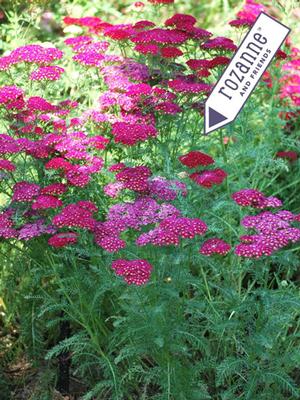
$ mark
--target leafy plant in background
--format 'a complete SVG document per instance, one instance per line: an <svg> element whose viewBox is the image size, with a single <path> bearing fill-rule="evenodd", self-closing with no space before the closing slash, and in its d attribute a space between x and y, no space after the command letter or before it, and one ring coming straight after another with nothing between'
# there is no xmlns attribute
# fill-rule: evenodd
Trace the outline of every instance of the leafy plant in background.
<svg viewBox="0 0 300 400"><path fill-rule="evenodd" d="M1 254L3 258L2 283L7 313L18 326L20 334L18 344L38 367L46 364L50 371L58 362L60 369L56 386L63 391L69 391L68 369L87 386L82 399L279 399L299 398L298 339L299 297L297 291L298 247L292 244L300 241L297 144L299 96L297 92L299 53L289 39L275 61L235 124L215 135L201 137L204 101L237 46L230 38L212 36L211 32L197 26L197 20L191 15L175 14L159 26L148 20L115 25L96 17L64 17L64 25L81 28L81 33L50 44L25 44L0 57L1 80L0 101L4 133L0 137L1 190L4 204L0 218ZM238 29L252 25L259 10L267 8L250 1L230 24ZM43 396L49 396L55 383L50 381L42 387ZM152 1L154 14L159 13L162 1ZM63 373L67 382L60 382Z"/></svg>

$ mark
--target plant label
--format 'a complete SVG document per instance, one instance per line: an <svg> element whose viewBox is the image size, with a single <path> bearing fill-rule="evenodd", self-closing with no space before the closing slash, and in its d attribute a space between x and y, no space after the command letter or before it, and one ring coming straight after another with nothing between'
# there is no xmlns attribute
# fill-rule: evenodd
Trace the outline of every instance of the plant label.
<svg viewBox="0 0 300 400"><path fill-rule="evenodd" d="M289 33L290 29L265 13L261 12L254 24L243 40L229 64L213 89L205 104L204 127L205 134L220 128L234 121L258 83L262 75L269 65L280 47Z"/></svg>

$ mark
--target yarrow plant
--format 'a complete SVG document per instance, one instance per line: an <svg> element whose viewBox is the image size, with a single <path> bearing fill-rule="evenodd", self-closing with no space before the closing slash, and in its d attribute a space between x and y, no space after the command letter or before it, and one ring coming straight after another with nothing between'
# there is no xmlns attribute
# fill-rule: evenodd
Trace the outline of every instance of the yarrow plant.
<svg viewBox="0 0 300 400"><path fill-rule="evenodd" d="M135 15L149 9L165 18L161 23L147 19L108 22L97 16L64 16L61 23L66 35L55 43L26 44L6 52L0 58L1 81L0 94L1 131L0 138L0 183L1 189L0 240L7 252L4 281L14 274L15 292L23 291L28 307L24 338L38 330L38 339L31 338L32 353L58 359L59 371L71 369L92 388L83 399L208 399L263 398L293 399L299 395L293 380L298 373L291 349L295 343L292 331L297 332L298 302L291 296L286 301L283 282L291 286L295 275L300 228L299 207L295 179L299 165L296 138L299 98L299 50L288 40L253 96L234 125L208 137L201 136L205 101L239 44L228 37L215 36L192 15L177 12L167 15L175 0L150 0L134 3ZM260 11L268 12L268 7L249 0L229 25L238 30L251 26ZM70 392L58 378L57 387L64 394ZM11 255L16 260L13 272L9 273ZM286 342L278 340L284 331ZM286 369L284 375L279 371L281 364ZM57 324L61 331L52 334ZM285 358L277 359L284 349Z"/></svg>

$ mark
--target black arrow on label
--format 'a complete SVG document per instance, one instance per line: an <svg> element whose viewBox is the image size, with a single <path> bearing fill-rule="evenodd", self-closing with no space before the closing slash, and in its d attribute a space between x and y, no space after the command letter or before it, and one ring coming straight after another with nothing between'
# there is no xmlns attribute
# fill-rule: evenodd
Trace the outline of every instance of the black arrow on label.
<svg viewBox="0 0 300 400"><path fill-rule="evenodd" d="M210 107L209 108L209 128L213 126L218 124L218 123L222 122L228 118L226 117L220 113Z"/></svg>

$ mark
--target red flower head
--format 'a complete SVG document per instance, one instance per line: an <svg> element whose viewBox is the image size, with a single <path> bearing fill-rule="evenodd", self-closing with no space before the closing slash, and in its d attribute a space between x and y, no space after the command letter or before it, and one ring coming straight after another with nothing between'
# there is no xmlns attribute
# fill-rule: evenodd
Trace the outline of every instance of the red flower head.
<svg viewBox="0 0 300 400"><path fill-rule="evenodd" d="M190 152L186 154L179 157L179 160L181 163L189 168L194 168L200 166L205 166L210 165L214 163L214 159L210 156L206 154L199 151L190 151Z"/></svg>
<svg viewBox="0 0 300 400"><path fill-rule="evenodd" d="M276 153L276 155L277 157L286 159L290 161L296 161L298 157L298 154L296 152L292 151L280 151Z"/></svg>
<svg viewBox="0 0 300 400"><path fill-rule="evenodd" d="M207 188L211 188L214 185L218 185L222 183L227 176L227 174L224 170L220 169L215 169L213 170L205 170L200 172L196 172L190 175L190 177L193 181L199 185Z"/></svg>
<svg viewBox="0 0 300 400"><path fill-rule="evenodd" d="M48 243L50 246L59 248L62 247L72 244L76 243L77 241L78 234L74 232L64 232L56 234L55 235L51 237L48 241Z"/></svg>
<svg viewBox="0 0 300 400"><path fill-rule="evenodd" d="M184 30L186 26L187 27L193 27L197 21L196 18L190 15L184 14L175 14L170 18L165 21L165 26L170 26L178 28L176 29L180 29Z"/></svg>
<svg viewBox="0 0 300 400"><path fill-rule="evenodd" d="M161 56L164 58L175 58L180 56L183 55L183 52L179 49L175 47L171 47L172 46L168 47L163 47L161 50Z"/></svg>

